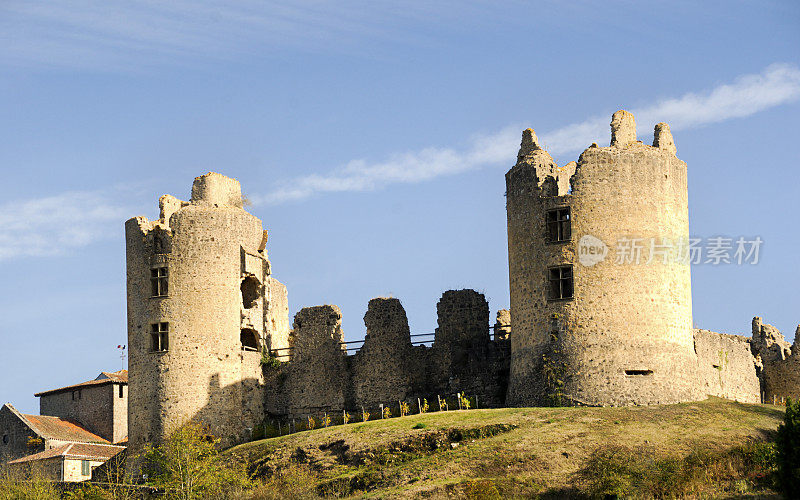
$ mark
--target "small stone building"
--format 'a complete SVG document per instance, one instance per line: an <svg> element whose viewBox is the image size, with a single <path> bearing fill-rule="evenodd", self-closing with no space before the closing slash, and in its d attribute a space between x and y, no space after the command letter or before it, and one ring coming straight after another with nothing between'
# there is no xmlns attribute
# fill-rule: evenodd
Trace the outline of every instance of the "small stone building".
<svg viewBox="0 0 800 500"><path fill-rule="evenodd" d="M72 443L104 444L109 445L113 443L85 429L74 422L59 417L23 414L18 411L12 404L6 403L0 410L0 464Z"/></svg>
<svg viewBox="0 0 800 500"><path fill-rule="evenodd" d="M12 461L8 464L12 471L19 471L28 476L34 476L39 479L63 482L78 482L91 480L93 470L123 451L125 447L106 444L78 443L69 443Z"/></svg>
<svg viewBox="0 0 800 500"><path fill-rule="evenodd" d="M100 436L111 443L117 443L127 438L128 376L127 369L116 372L103 372L93 380L69 386L36 393L35 396L40 398L40 414L59 417L76 423L87 430Z"/></svg>
<svg viewBox="0 0 800 500"><path fill-rule="evenodd" d="M42 392L36 394L40 399L40 415L22 414L9 402L0 409L0 464L7 463L13 467L33 471L47 478L62 481L81 481L91 478L91 469L123 450L127 437L127 371L123 370L116 372L103 372L95 379L81 383Z"/></svg>

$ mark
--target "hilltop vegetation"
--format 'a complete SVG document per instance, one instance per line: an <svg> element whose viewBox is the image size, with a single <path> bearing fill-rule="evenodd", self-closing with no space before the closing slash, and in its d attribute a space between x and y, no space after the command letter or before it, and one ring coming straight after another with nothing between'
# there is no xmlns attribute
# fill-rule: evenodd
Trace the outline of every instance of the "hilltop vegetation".
<svg viewBox="0 0 800 500"><path fill-rule="evenodd" d="M312 430L241 445L228 451L229 455L248 464L251 473L265 482L243 498L279 498L325 496L347 497L460 496L495 498L521 496L528 497L602 497L609 494L638 497L772 495L775 432L783 417L783 408L764 405L747 405L714 398L703 402L651 407L613 408L523 408L458 411L417 415Z"/></svg>
<svg viewBox="0 0 800 500"><path fill-rule="evenodd" d="M786 412L792 425L782 427L776 448L776 430L786 414L781 406L744 404L713 398L706 401L663 406L616 408L517 408L453 411L420 414L319 428L244 444L220 453L206 430L192 421L174 433L161 447L150 449L145 457L152 467L149 484L167 495L157 498L234 498L240 500L333 497L395 498L402 497L537 498L605 498L610 495L626 498L777 498L774 481L780 476L786 485L797 483L795 445L800 434L800 404ZM24 480L0 474L0 499L24 498L88 500L142 498L146 490L117 484L87 484L60 493L55 486L32 476ZM785 461L781 474L776 474L776 464Z"/></svg>

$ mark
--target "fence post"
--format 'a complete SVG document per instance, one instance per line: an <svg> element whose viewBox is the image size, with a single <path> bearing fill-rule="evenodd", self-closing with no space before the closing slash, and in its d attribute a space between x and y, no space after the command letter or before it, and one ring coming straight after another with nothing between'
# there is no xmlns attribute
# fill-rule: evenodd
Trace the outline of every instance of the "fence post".
<svg viewBox="0 0 800 500"><path fill-rule="evenodd" d="M478 409L478 396L476 393L475 398L475 409Z"/></svg>
<svg viewBox="0 0 800 500"><path fill-rule="evenodd" d="M440 413L442 410L442 404L440 395L437 394L437 400Z"/></svg>
<svg viewBox="0 0 800 500"><path fill-rule="evenodd" d="M421 406L421 402L419 397L418 399L418 403L419 413L422 414Z"/></svg>
<svg viewBox="0 0 800 500"><path fill-rule="evenodd" d="M380 406L381 419L385 418L384 417L384 404L381 403Z"/></svg>
<svg viewBox="0 0 800 500"><path fill-rule="evenodd" d="M278 421L279 435L280 437L282 434L281 423L282 422Z"/></svg>
<svg viewBox="0 0 800 500"><path fill-rule="evenodd" d="M461 394L460 392L456 394L458 402L459 408L459 410L462 410Z"/></svg>
<svg viewBox="0 0 800 500"><path fill-rule="evenodd" d="M324 412L324 417L323 421L324 423L324 427L328 428L328 423L327 412Z"/></svg>

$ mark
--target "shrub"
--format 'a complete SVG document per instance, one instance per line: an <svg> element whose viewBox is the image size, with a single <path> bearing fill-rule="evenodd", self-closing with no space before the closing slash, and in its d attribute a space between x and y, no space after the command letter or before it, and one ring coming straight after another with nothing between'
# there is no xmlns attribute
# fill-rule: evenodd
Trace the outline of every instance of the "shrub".
<svg viewBox="0 0 800 500"><path fill-rule="evenodd" d="M800 491L800 401L793 401L789 398L786 402L786 409L783 423L779 426L776 440L777 452L778 483L783 492L790 498Z"/></svg>
<svg viewBox="0 0 800 500"><path fill-rule="evenodd" d="M56 500L60 498L59 492L54 483L46 479L42 470L36 465L32 465L25 475L16 470L16 473L7 470L0 470L0 500L34 499L35 500Z"/></svg>
<svg viewBox="0 0 800 500"><path fill-rule="evenodd" d="M400 402L399 406L400 410L400 416L404 416L409 414L410 410L409 406L407 402Z"/></svg>
<svg viewBox="0 0 800 500"><path fill-rule="evenodd" d="M189 421L169 435L161 446L148 446L144 453L144 468L154 486L165 490L169 498L176 498L186 500L216 496L223 497L228 492L248 486L249 481L242 464L232 461L226 461L220 454L216 446L219 440L210 435L204 427L194 421Z"/></svg>
<svg viewBox="0 0 800 500"><path fill-rule="evenodd" d="M272 355L271 352L265 348L262 348L261 359L260 363L263 368L268 369L279 369L282 363L278 358Z"/></svg>
<svg viewBox="0 0 800 500"><path fill-rule="evenodd" d="M391 418L392 412L391 414L391 410L389 406L386 406L383 410L383 418L387 419Z"/></svg>
<svg viewBox="0 0 800 500"><path fill-rule="evenodd" d="M255 500L271 500L317 498L315 491L317 479L313 473L299 466L293 466L280 469L270 476L264 479L262 483L246 494L234 498L240 499Z"/></svg>
<svg viewBox="0 0 800 500"><path fill-rule="evenodd" d="M425 413L429 411L429 405L427 401L427 399L423 399L420 408L420 413Z"/></svg>

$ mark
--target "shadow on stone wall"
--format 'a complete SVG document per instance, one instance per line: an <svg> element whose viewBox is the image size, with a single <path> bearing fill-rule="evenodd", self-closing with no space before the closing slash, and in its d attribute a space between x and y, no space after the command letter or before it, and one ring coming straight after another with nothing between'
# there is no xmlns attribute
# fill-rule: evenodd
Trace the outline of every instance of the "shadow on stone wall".
<svg viewBox="0 0 800 500"><path fill-rule="evenodd" d="M438 398L462 393L476 398L480 407L498 407L504 405L509 369L510 342L508 338L510 327L505 323L497 327L501 332L498 340L491 340L488 303L483 295L473 290L452 290L444 293L437 305L438 325L432 346L413 345L405 311L397 298L375 298L370 301L364 319L367 332L362 347L352 356L346 355L341 328L341 313L338 307L329 305L304 308L295 316L291 360L278 367L265 368L266 389L265 394L266 414L277 417L298 417L346 411L357 412L363 408L371 412L378 412L381 404L396 408L401 401L417 407L417 399L427 399L433 406ZM499 314L499 322L508 314Z"/></svg>

